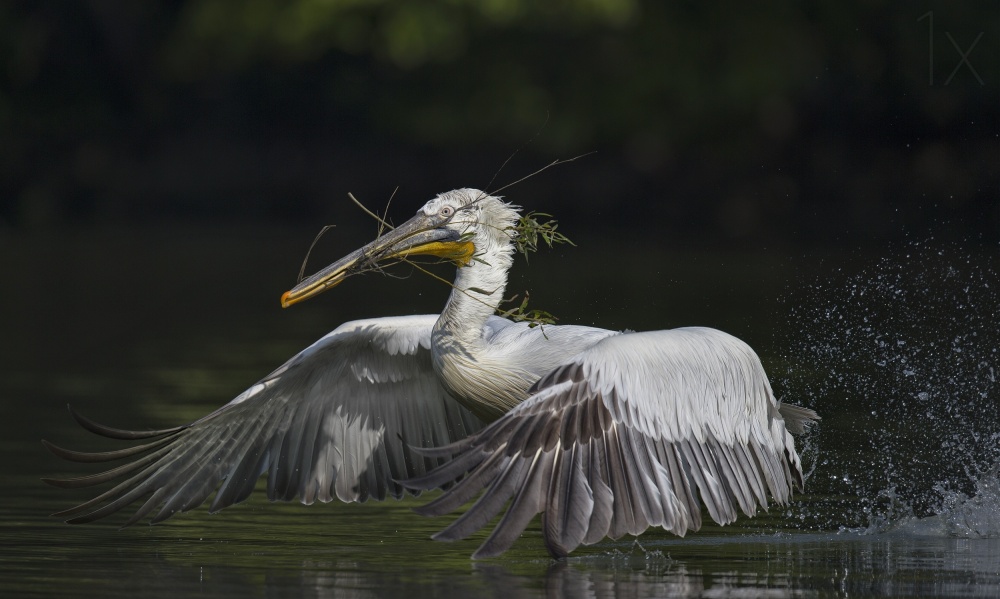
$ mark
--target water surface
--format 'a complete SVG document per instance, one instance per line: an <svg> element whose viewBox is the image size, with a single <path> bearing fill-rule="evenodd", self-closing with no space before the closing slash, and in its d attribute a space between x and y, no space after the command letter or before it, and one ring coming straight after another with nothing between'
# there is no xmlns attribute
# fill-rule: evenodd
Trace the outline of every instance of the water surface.
<svg viewBox="0 0 1000 599"><path fill-rule="evenodd" d="M801 442L810 480L793 505L723 528L711 526L682 540L660 531L585 548L562 562L547 558L536 521L510 552L497 559L474 562L468 557L485 535L450 545L428 539L449 520L421 518L409 510L426 498L359 505L270 504L260 492L248 502L211 516L202 508L159 525L118 529L115 522L71 527L47 516L87 496L44 486L38 478L79 472L43 451L40 437L68 447L97 450L111 446L76 427L65 410L67 402L101 422L128 428L165 427L192 420L219 405L338 323L353 317L436 311L447 290L425 278L355 280L314 303L282 312L276 298L291 283L309 234L296 231L159 231L95 232L59 239L4 239L0 263L19 291L0 299L7 318L0 395L6 426L0 444L7 463L0 521L0 583L10 596L416 597L487 596L518 597L911 596L991 597L1000 595L1000 512L995 465L999 460L995 380L990 379L995 332L984 330L984 314L996 314L994 259L952 248L937 258L839 259L774 254L645 252L644 266L595 262L613 251L581 248L532 259L530 267L519 265L511 289L530 288L536 304L569 322L641 329L698 324L720 327L748 340L760 352L779 394L820 410L825 421ZM939 333L947 338L947 352L912 349L940 346ZM897 310L886 313L887 297L896 299Z"/></svg>

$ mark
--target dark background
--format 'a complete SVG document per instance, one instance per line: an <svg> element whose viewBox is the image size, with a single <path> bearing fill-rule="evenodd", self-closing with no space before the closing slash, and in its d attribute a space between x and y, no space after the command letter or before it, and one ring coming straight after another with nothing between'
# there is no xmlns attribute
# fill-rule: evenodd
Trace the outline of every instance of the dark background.
<svg viewBox="0 0 1000 599"><path fill-rule="evenodd" d="M497 188L560 158L596 152L505 191L508 200L557 215L575 234L641 228L664 244L747 247L854 246L927 235L980 244L1000 237L1000 2L816 2L758 6L685 2L570 0L541 3L518 0L427 2L284 0L129 1L90 0L74 2L3 2L0 6L0 235L190 223L313 226L346 221L348 190L373 207L383 206L397 186L392 214L398 222L437 192L461 186ZM503 162L518 148L522 151L495 177Z"/></svg>
<svg viewBox="0 0 1000 599"><path fill-rule="evenodd" d="M465 185L495 190L559 159L588 156L548 170L502 192L512 203L554 214L579 247L540 252L513 270L508 294L531 290L531 307L551 311L561 322L642 330L706 324L736 334L759 352L779 398L816 408L825 420L800 447L816 469L807 489L829 502L804 504L802 521L826 530L871 525L902 503L921 515L943 502L940 485L971 495L997 458L996 315L1000 308L1000 2L820 2L758 5L610 0L413 0L167 0L24 2L5 0L0 5L0 403L8 427L0 441L18 479L5 522L38 522L17 534L55 548L77 538L66 562L88 564L93 537L72 537L42 514L68 505L36 480L66 467L39 447L40 436L81 450L97 446L64 412L67 403L113 426L162 428L193 420L231 398L325 332L348 319L440 310L448 288L428 277L359 277L303 307L278 308L317 229L337 225L317 247L310 271L370 240L376 226L345 198L348 191L379 211L398 187L388 215L400 223L436 193Z"/></svg>

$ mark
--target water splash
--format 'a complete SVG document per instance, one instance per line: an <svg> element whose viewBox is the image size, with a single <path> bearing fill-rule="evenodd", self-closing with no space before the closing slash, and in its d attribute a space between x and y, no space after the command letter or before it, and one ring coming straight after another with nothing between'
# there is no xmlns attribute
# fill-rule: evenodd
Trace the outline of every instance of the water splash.
<svg viewBox="0 0 1000 599"><path fill-rule="evenodd" d="M825 419L817 432L805 441L804 457L815 461L808 492L817 494L800 515L806 526L879 532L934 517L944 534L958 536L1000 536L1000 493L997 489L997 470L1000 459L1000 284L994 255L974 255L964 248L916 241L890 257L822 268L813 280L786 299L790 305L787 375L777 382L786 400L814 407Z"/></svg>
<svg viewBox="0 0 1000 599"><path fill-rule="evenodd" d="M947 535L955 537L972 538L1000 538L1000 464L997 464L987 473L975 481L975 490L971 497L959 491L953 491L946 488L939 489L943 501L939 513L935 518L939 519L944 523Z"/></svg>

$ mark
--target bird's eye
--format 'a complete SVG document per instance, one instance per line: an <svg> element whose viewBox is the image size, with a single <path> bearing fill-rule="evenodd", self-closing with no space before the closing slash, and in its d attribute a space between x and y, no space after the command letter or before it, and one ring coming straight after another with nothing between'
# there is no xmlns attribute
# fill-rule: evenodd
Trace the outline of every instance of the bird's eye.
<svg viewBox="0 0 1000 599"><path fill-rule="evenodd" d="M447 205L442 207L439 211L439 215L444 218L449 218L454 214L455 210L452 206Z"/></svg>

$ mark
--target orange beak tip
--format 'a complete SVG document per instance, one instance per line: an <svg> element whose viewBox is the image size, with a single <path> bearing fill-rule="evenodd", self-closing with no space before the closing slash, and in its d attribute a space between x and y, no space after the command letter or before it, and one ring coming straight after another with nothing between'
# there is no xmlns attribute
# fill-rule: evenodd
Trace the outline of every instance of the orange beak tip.
<svg viewBox="0 0 1000 599"><path fill-rule="evenodd" d="M282 308L288 308L293 303L289 301L290 291L286 291L286 292L282 294L280 301Z"/></svg>

